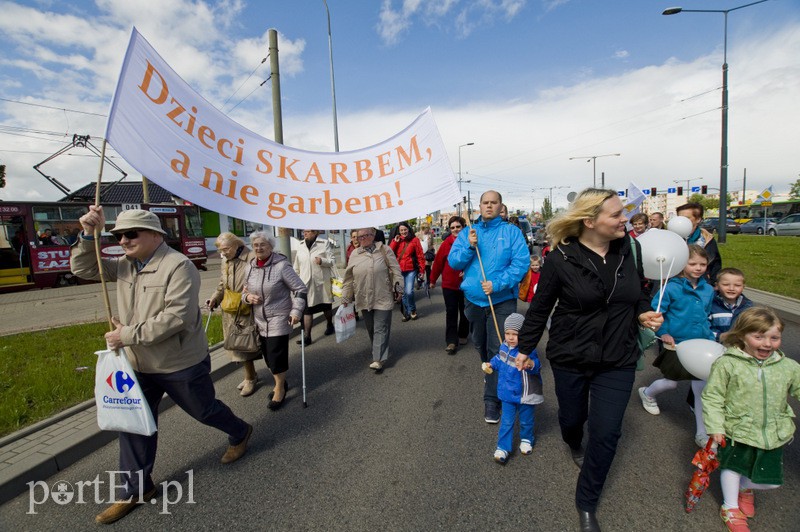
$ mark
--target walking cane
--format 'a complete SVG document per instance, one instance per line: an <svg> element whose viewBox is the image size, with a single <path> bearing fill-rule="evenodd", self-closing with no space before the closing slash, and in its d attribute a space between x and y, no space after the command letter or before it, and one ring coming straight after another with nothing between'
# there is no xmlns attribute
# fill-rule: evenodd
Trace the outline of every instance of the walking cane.
<svg viewBox="0 0 800 532"><path fill-rule="evenodd" d="M301 338L301 359L302 381L303 403L303 407L306 408L308 406L306 398L306 384L305 361L305 348L304 333L301 325L301 330L300 334Z"/></svg>
<svg viewBox="0 0 800 532"><path fill-rule="evenodd" d="M207 320L205 326L205 332L207 335L207 333L211 319L211 316L213 312L213 307L211 307L210 309L209 307L209 312Z"/></svg>
<svg viewBox="0 0 800 532"><path fill-rule="evenodd" d="M487 294L487 298L489 302L494 325L500 343L502 344L503 340L503 336L501 335L492 301L491 295ZM487 281L486 276L479 249L478 243L476 243L475 248L482 276L484 282ZM471 232L472 226L471 221L469 217L467 217L467 224Z"/></svg>

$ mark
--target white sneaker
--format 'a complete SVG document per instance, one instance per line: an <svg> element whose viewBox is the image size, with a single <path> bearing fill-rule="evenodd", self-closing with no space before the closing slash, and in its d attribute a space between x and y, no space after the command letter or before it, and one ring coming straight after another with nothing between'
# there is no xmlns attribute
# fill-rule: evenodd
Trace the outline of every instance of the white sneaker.
<svg viewBox="0 0 800 532"><path fill-rule="evenodd" d="M520 444L519 449L522 455L530 455L532 452L532 445L530 441L526 440L521 440Z"/></svg>
<svg viewBox="0 0 800 532"><path fill-rule="evenodd" d="M646 387L640 387L638 391L642 404L643 408L649 413L653 415L660 415L660 410L656 400L651 398L646 395L645 391Z"/></svg>
<svg viewBox="0 0 800 532"><path fill-rule="evenodd" d="M501 449L497 449L494 454L494 459L497 463L504 464L506 463L508 457L508 453L505 451Z"/></svg>
<svg viewBox="0 0 800 532"><path fill-rule="evenodd" d="M376 370L380 370L382 367L382 363L378 361L373 361L369 366L370 369Z"/></svg>

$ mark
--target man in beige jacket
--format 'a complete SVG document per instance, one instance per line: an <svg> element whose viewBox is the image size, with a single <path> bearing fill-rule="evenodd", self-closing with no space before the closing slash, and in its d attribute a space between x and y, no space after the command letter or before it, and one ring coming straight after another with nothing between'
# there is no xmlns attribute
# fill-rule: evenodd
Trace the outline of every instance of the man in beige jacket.
<svg viewBox="0 0 800 532"><path fill-rule="evenodd" d="M119 214L112 232L125 253L125 257L101 259L105 280L117 282L118 318L113 318L114 330L105 334L109 349L124 349L156 422L159 404L164 393L196 420L228 433L229 445L221 461L229 464L244 455L253 427L234 415L228 407L216 398L210 374L210 359L199 308L200 275L194 265L183 255L167 246L163 237L165 233L156 214L143 210L129 210ZM125 516L139 504L151 500L157 492L151 476L155 461L158 433L148 436L120 432L120 470L125 480L120 498L95 518L98 523L111 523ZM93 207L79 220L84 230L71 249L71 270L82 279L99 280L100 275L93 243L96 227L102 231L106 226L102 207Z"/></svg>

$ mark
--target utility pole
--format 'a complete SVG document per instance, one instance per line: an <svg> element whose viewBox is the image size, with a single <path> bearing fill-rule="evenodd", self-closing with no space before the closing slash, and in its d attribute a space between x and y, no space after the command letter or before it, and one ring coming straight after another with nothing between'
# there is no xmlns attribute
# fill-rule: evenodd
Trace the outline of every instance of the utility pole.
<svg viewBox="0 0 800 532"><path fill-rule="evenodd" d="M272 97L274 133L276 143L283 144L282 115L280 85L279 63L278 54L278 34L276 29L268 29L268 35ZM291 263L291 244L289 239L290 229L278 227L278 232L277 251L285 255Z"/></svg>

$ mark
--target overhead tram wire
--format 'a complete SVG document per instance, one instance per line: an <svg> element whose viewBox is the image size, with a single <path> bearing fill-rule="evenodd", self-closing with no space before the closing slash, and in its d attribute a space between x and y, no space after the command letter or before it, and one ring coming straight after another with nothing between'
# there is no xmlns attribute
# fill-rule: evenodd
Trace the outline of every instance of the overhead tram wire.
<svg viewBox="0 0 800 532"><path fill-rule="evenodd" d="M265 83L271 79L271 74L269 77L262 82L256 87L246 96L230 109L229 108L228 113L232 111L242 103L257 90L262 87Z"/></svg>
<svg viewBox="0 0 800 532"><path fill-rule="evenodd" d="M240 85L225 101L222 106L223 108L231 99L247 82L254 75L256 71L260 66L266 62L269 57L268 53L267 56L262 59L254 68L248 76ZM229 112L233 110L233 108L228 111Z"/></svg>
<svg viewBox="0 0 800 532"><path fill-rule="evenodd" d="M531 149L519 154L510 156L478 167L479 169L499 163L517 158L522 157L532 152L569 141L591 133L633 120L677 105L700 96L720 90L718 87L695 94L674 102L619 120L577 133L571 136L555 140L551 142ZM526 165L531 163L525 163L502 171L512 170ZM560 156L565 152L560 154L548 157L533 162L544 160ZM573 149L581 149L579 147Z"/></svg>
<svg viewBox="0 0 800 532"><path fill-rule="evenodd" d="M77 110L34 103L15 100L0 97L0 101L4 101L12 103L37 107L56 110L87 115L96 116L100 117L107 118L106 114L97 113Z"/></svg>
<svg viewBox="0 0 800 532"><path fill-rule="evenodd" d="M694 114L674 119L658 124L633 131L614 137L602 139L592 143L570 148L569 150L565 150L549 156L533 160L497 171L497 173L507 172L534 164L563 156L573 152L574 150L587 149L602 144L648 131L664 127L691 118L719 110L719 105L718 107L699 112ZM489 166L491 163L484 165L481 168ZM503 160L512 159L510 157Z"/></svg>

